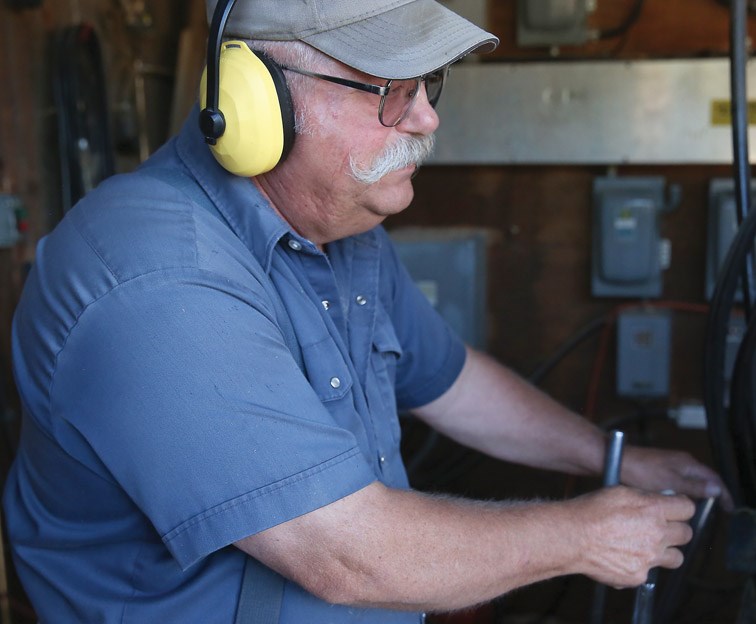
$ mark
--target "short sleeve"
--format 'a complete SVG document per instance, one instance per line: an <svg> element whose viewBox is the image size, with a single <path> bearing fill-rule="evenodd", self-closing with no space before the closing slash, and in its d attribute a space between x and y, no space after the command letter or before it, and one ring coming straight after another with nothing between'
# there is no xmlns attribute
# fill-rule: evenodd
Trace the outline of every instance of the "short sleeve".
<svg viewBox="0 0 756 624"><path fill-rule="evenodd" d="M397 365L396 386L397 402L400 410L409 410L425 405L442 395L459 376L465 361L465 344L434 308L418 288L397 255L395 249L388 236L383 231L382 251L382 277L387 293L388 302L386 306L392 319L395 332L402 348L402 353Z"/></svg>
<svg viewBox="0 0 756 624"><path fill-rule="evenodd" d="M185 568L204 556L238 540L314 510L357 491L375 480L351 433L337 425L316 396L285 345L261 287L258 292L194 267L158 271L129 280L86 307L58 356L51 393L51 412L79 432L110 474L150 520L179 564Z"/></svg>

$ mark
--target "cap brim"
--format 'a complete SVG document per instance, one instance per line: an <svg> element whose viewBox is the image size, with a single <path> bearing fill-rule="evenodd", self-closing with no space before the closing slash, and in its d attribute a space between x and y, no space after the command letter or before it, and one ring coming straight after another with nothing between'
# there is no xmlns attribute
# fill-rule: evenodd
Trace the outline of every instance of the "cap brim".
<svg viewBox="0 0 756 624"><path fill-rule="evenodd" d="M386 79L402 79L422 76L454 62L473 51L492 51L498 43L498 38L480 28L433 0L415 0L399 7L361 21L301 38L306 42L326 54L362 72Z"/></svg>

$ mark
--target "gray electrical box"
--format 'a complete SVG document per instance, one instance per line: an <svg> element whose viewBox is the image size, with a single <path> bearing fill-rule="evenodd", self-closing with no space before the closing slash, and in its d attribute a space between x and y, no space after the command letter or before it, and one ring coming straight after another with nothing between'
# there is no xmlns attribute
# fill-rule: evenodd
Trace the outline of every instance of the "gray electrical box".
<svg viewBox="0 0 756 624"><path fill-rule="evenodd" d="M487 250L489 235L484 230L463 228L407 228L394 230L390 233L399 257L420 289L441 315L465 342L478 349L485 350L487 346Z"/></svg>
<svg viewBox="0 0 756 624"><path fill-rule="evenodd" d="M738 229L738 222L734 183L733 179L713 179L709 186L706 260L705 283L705 294L707 299L711 299L719 273L722 268L729 249ZM752 203L756 198L756 181L751 187ZM736 294L736 301L742 301L742 289L737 289Z"/></svg>
<svg viewBox="0 0 756 624"><path fill-rule="evenodd" d="M679 203L679 186L670 186L668 194L665 179L660 177L638 178L607 177L595 179L593 189L593 206L594 214L591 277L592 295L607 297L659 297L662 293L662 271L670 266L670 243L660 237L660 214Z"/></svg>
<svg viewBox="0 0 756 624"><path fill-rule="evenodd" d="M631 398L658 398L669 394L671 340L671 315L668 310L645 310L641 308L620 313L617 322L617 392L619 396Z"/></svg>
<svg viewBox="0 0 756 624"><path fill-rule="evenodd" d="M7 248L12 247L20 240L21 236L18 227L18 214L24 210L23 202L20 197L14 195L0 194L0 248Z"/></svg>
<svg viewBox="0 0 756 624"><path fill-rule="evenodd" d="M517 41L519 46L545 46L578 45L588 41L588 31L586 25L586 18L592 6L589 0L518 0L517 9Z"/></svg>

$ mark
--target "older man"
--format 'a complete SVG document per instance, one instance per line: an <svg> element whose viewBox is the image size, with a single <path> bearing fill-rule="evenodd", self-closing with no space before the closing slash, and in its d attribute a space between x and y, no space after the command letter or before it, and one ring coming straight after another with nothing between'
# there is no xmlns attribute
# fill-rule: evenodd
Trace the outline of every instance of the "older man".
<svg viewBox="0 0 756 624"><path fill-rule="evenodd" d="M495 39L431 0L344 2L329 0L240 0L225 34L241 37L279 64L291 90L298 132L288 158L252 179L233 175L218 165L199 132L196 110L182 131L137 172L113 178L85 198L41 244L14 323L15 370L25 409L21 448L5 492L6 519L18 572L43 622L184 622L380 623L419 622L423 611L463 608L550 576L579 573L618 587L640 584L651 566L680 566L680 545L688 541L693 504L685 495L666 497L650 492L671 489L694 498L723 492L718 476L686 455L629 447L622 475L625 486L563 502L484 503L431 496L409 490L399 451L398 406L466 445L509 461L579 474L599 472L606 442L601 432L534 389L488 357L461 344L412 284L379 224L408 206L413 196L411 180L439 122L434 105L450 63ZM355 85L378 85L379 95Z"/></svg>

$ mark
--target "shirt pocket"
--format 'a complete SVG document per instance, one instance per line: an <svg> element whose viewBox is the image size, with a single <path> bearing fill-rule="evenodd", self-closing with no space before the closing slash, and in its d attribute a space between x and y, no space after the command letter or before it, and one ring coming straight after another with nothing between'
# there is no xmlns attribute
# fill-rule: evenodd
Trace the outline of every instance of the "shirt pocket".
<svg viewBox="0 0 756 624"><path fill-rule="evenodd" d="M313 389L322 402L328 402L343 399L352 388L353 380L346 363L337 346L329 336L317 342L301 346L306 375Z"/></svg>

